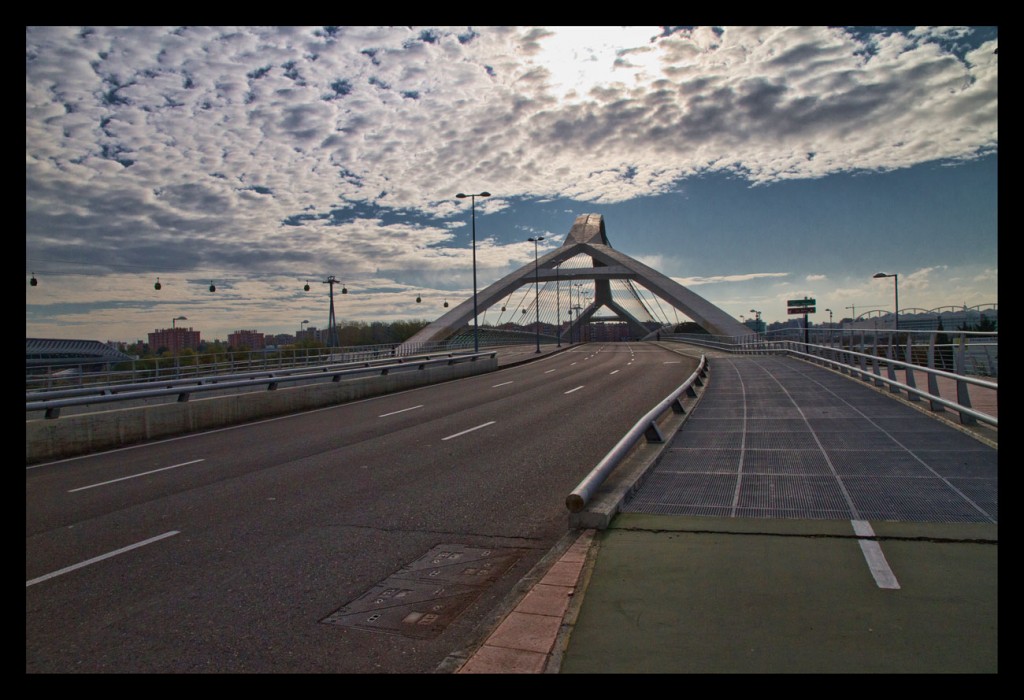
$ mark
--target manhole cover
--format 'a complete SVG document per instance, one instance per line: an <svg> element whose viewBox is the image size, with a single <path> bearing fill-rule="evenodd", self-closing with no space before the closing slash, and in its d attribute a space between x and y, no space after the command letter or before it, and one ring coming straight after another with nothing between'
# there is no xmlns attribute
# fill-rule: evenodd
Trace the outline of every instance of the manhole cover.
<svg viewBox="0 0 1024 700"><path fill-rule="evenodd" d="M436 637L490 585L509 569L521 555L521 551L474 548L451 544L435 546L426 554L323 620L324 623L426 639Z"/></svg>

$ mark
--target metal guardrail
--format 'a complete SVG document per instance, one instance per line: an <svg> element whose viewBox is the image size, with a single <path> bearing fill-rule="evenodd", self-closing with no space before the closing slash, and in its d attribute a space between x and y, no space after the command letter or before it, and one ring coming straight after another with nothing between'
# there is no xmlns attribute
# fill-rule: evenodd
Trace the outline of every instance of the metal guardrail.
<svg viewBox="0 0 1024 700"><path fill-rule="evenodd" d="M268 371L289 368L316 366L327 363L356 362L368 359L395 357L397 344L327 348L286 348L264 351L231 351L138 359L114 364L119 369L109 369L110 362L90 362L45 364L36 362L26 366L26 387L35 390L49 390L56 388L75 386L102 386L146 382L154 382L259 370ZM416 354L454 350L435 346L421 349Z"/></svg>
<svg viewBox="0 0 1024 700"><path fill-rule="evenodd" d="M792 328L740 336L714 336L706 334L679 334L661 333L661 339L678 341L735 352L769 353L778 351L778 344L787 341L853 349L865 352L878 352L890 346L898 347L903 358L914 363L961 374L994 377L998 375L998 332L947 330L908 330L816 328L809 329Z"/></svg>
<svg viewBox="0 0 1024 700"><path fill-rule="evenodd" d="M148 380L129 383L93 384L77 387L26 391L26 400L31 401L66 398L82 396L97 396L159 388L189 387L237 380L282 377L305 372L322 372L329 373L339 369L366 368L395 363L405 364L440 357L451 357L459 353L450 352L444 353L435 353L378 359L332 362L286 367L277 369L265 368L253 368L249 370L227 374L207 374L181 378L166 378L160 381Z"/></svg>
<svg viewBox="0 0 1024 700"><path fill-rule="evenodd" d="M998 384L978 376L966 373L968 338L962 337L958 343L949 344L956 351L951 353L954 372L936 368L938 354L933 332L927 332L933 337L928 345L915 345L909 339L904 348L898 348L892 340L896 336L880 334L870 336L874 342L868 343L860 330L860 341L846 344L816 344L793 340L767 340L755 334L730 338L724 337L693 335L663 336L663 340L682 342L743 354L789 354L825 364L865 380L873 380L877 386L887 385L892 393L906 391L910 401L928 400L932 411L948 408L958 413L961 424L973 425L980 421L998 427L997 418L972 408L967 387L971 385L998 391ZM941 397L937 380L941 377L955 381L956 401ZM904 349L904 357L911 359L922 354L926 364L898 360L895 355L900 349ZM927 378L927 391L917 388L914 372L923 372ZM898 381L895 374L896 367L904 370L908 379L906 383ZM975 334L984 337L995 335L990 333ZM887 344L878 343L879 339L888 339ZM886 377L881 372L883 365L886 369ZM947 331L946 335L957 335Z"/></svg>
<svg viewBox="0 0 1024 700"><path fill-rule="evenodd" d="M439 357L429 356L393 358L385 361L355 363L309 368L293 369L267 373L243 373L239 375L220 375L161 383L162 388L154 388L153 382L131 385L116 385L105 387L92 387L26 394L26 412L44 410L46 418L58 418L61 408L91 404L99 404L177 395L177 402L187 402L192 394L226 389L243 388L266 385L267 390L276 390L280 384L304 381L339 381L343 378L374 373L385 376L392 370L424 369L429 366L444 364L449 365L498 355L496 350L482 353L448 354Z"/></svg>
<svg viewBox="0 0 1024 700"><path fill-rule="evenodd" d="M971 385L998 391L998 384L973 376L954 373L897 360L892 355L891 345L886 358L881 359L877 353L869 354L826 346L813 346L786 340L786 354L801 357L847 372L864 380L873 381L877 386L886 385L891 392L906 391L910 401L929 400L931 410L940 410L940 406L958 412L961 424L972 425L980 421L998 427L998 421L996 417L974 410L971 406L967 385ZM957 382L957 401L951 401L940 397L937 380L940 376ZM928 391L917 389L914 371L920 371L927 375ZM907 379L906 383L897 381L895 372L897 367L905 370ZM882 376L881 369L884 364L887 376Z"/></svg>
<svg viewBox="0 0 1024 700"><path fill-rule="evenodd" d="M287 347L257 351L224 351L202 354L191 354L174 357L150 357L115 363L106 361L60 362L49 363L33 362L26 365L26 390L49 391L74 387L106 387L147 382L162 385L169 381L257 371L277 371L286 369L318 367L328 363L344 363L432 354L457 353L492 350L512 344L524 344L536 342L534 334L525 335L512 332L497 333L492 330L480 335L479 350L475 350L473 336L464 334L445 341L431 341L412 345L402 342L372 345L308 348Z"/></svg>
<svg viewBox="0 0 1024 700"><path fill-rule="evenodd" d="M646 437L649 442L665 442L657 423L658 419L667 411L684 412L680 397L685 393L692 397L697 395L694 386L703 386L703 380L707 375L708 367L706 357L702 356L697 368L689 378L643 417L631 429L566 498L566 506L570 512L577 513L584 509L594 494L619 464L632 450L642 437Z"/></svg>

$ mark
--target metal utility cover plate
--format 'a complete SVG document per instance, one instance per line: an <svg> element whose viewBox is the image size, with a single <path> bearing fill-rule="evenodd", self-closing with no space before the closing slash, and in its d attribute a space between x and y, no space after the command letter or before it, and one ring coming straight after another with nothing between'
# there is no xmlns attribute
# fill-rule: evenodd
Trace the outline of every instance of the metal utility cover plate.
<svg viewBox="0 0 1024 700"><path fill-rule="evenodd" d="M435 638L492 583L510 568L522 554L517 550L499 550L467 547L455 544L443 544L435 547L426 554L323 620L326 623L423 639Z"/></svg>
<svg viewBox="0 0 1024 700"><path fill-rule="evenodd" d="M495 580L507 570L520 556L517 550L499 550L467 547L453 544L443 544L435 547L422 557L399 571L393 576L401 578L425 579L435 581L441 580L471 585L485 585Z"/></svg>

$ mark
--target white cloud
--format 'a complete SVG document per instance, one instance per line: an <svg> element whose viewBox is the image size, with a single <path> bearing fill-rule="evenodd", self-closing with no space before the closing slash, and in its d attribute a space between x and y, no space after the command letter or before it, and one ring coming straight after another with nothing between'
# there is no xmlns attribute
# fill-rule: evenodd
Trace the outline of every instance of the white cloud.
<svg viewBox="0 0 1024 700"><path fill-rule="evenodd" d="M479 215L556 197L609 205L678 188L680 179L700 172L733 171L755 183L820 177L836 172L896 169L939 159L969 158L997 147L997 65L994 40L959 55L946 47L969 39L967 27L935 27L871 37L827 27L737 27L684 29L665 36L655 27L340 27L144 27L28 27L26 31L26 233L30 257L128 269L306 274L311 270L386 271L392 280L423 279L466 260L464 244L451 236L452 220L467 211L452 200L454 188L477 192L500 179L502 196L478 202ZM479 264L497 269L521 264L529 251L496 241L479 247ZM787 273L688 278L694 285Z"/></svg>

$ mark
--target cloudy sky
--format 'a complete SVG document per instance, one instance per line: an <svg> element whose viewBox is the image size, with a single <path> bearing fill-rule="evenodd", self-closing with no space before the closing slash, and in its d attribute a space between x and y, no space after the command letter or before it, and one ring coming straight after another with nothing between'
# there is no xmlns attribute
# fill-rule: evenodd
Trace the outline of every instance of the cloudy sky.
<svg viewBox="0 0 1024 700"><path fill-rule="evenodd" d="M208 340L245 328L276 334L327 325L331 275L350 292L334 298L337 320L434 319L473 292L470 203L454 194L492 192L476 203L477 270L480 289L534 259L533 236L544 236L540 255L560 244L580 213L603 214L612 247L659 270L739 319L757 308L765 321L787 320L786 299L816 297L816 322L893 306L893 279L871 279L875 272L897 273L901 309L997 303L997 30L992 27L27 27L26 35L26 336L134 341L182 316Z"/></svg>

